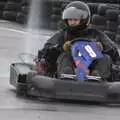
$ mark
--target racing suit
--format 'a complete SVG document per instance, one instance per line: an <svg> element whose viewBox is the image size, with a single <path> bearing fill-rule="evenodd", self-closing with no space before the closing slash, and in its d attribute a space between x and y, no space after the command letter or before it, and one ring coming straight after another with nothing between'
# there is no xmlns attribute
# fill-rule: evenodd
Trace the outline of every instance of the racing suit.
<svg viewBox="0 0 120 120"><path fill-rule="evenodd" d="M46 62L47 60L48 68L48 72L55 72L57 67L56 64L57 64L56 62L59 55L64 52L63 47L63 46L66 41L70 41L77 38L85 38L93 41L100 42L101 42L102 46L103 46L103 50L102 51L104 55L105 53L107 57L104 58L106 59L100 60L96 60L90 67L90 69L100 69L100 73L106 75L104 74L111 72L107 69L109 69L111 62L111 58L112 60L112 62L116 62L119 56L117 49L113 42L102 32L98 30L91 28L87 28L83 30L78 30L78 29L73 31L69 29L63 29L57 32L48 40L44 46L44 48L38 52L38 59L45 58ZM106 66L106 70L105 68Z"/></svg>

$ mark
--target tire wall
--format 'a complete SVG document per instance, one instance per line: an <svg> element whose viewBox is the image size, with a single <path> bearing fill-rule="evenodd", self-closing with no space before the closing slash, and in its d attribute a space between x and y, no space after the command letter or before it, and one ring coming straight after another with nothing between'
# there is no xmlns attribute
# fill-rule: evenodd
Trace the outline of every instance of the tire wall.
<svg viewBox="0 0 120 120"><path fill-rule="evenodd" d="M92 16L91 18L91 22L90 26L100 29L106 33L112 40L120 44L120 1L118 0L82 0L87 3L90 8ZM42 5L41 6L42 13L40 17L42 25L41 23L41 27L43 28L52 29L58 29L64 26L63 22L61 20L61 15L62 11L68 3L72 1L73 0L40 0ZM22 25L26 25L28 20L29 11L31 0L0 0L0 19L9 20L9 21L16 22Z"/></svg>

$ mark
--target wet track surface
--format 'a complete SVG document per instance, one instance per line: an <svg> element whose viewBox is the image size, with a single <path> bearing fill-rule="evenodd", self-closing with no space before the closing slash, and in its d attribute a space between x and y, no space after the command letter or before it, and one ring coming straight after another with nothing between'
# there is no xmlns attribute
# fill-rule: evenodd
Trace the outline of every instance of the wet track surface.
<svg viewBox="0 0 120 120"><path fill-rule="evenodd" d="M28 51L28 48L26 51L26 45L24 40L25 36L25 32L19 31L23 29L18 26L7 23L0 23L0 57L0 106L0 119L3 120L62 120L72 120L76 119L93 120L107 120L120 119L120 106L116 105L117 106L105 106L97 104L91 104L79 102L75 103L71 102L67 103L68 102L54 102L35 100L37 99L20 98L15 95L15 91L13 87L9 85L9 64L17 60L18 60L17 55L22 52ZM33 45L33 49L29 52L33 52L35 48L34 46L44 43L37 40L38 36L34 33L34 41L38 42L34 44ZM45 38L45 39L49 38L45 35L44 35L40 37L41 41Z"/></svg>

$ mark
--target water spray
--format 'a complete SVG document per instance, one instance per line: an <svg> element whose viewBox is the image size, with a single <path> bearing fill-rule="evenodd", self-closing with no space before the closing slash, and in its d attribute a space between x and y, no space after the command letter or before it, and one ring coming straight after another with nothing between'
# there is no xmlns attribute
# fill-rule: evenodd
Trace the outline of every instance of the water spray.
<svg viewBox="0 0 120 120"><path fill-rule="evenodd" d="M40 26L41 22L40 17L41 19L41 0L31 0L28 18L28 22L26 28L27 35L26 33L25 37L25 41L24 45L25 43L25 48L24 52L29 53L36 54L36 50L37 51L35 48L38 41L39 41L40 44L40 42L39 37L40 39L39 33L38 31L40 30Z"/></svg>

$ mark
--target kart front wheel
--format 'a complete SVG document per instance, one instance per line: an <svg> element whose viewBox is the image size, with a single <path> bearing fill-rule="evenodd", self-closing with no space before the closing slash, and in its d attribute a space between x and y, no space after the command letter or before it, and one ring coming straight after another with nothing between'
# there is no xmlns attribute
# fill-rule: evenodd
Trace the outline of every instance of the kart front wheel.
<svg viewBox="0 0 120 120"><path fill-rule="evenodd" d="M28 96L27 95L27 86L24 84L18 83L16 87L16 95L22 97Z"/></svg>

